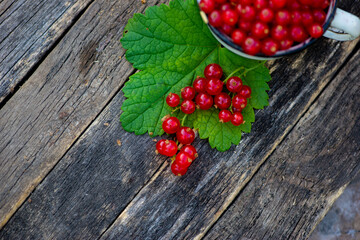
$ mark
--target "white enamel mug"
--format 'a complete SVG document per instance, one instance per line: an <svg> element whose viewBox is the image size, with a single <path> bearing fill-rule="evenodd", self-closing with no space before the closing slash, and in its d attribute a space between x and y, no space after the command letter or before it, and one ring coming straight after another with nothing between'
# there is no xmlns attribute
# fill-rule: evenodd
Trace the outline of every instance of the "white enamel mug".
<svg viewBox="0 0 360 240"><path fill-rule="evenodd" d="M343 10L336 7L337 4L337 0L331 0L330 3L325 22L323 26L325 31L323 36L340 41L346 41L353 40L360 36L360 19L356 16ZM233 43L230 37L222 33L217 29L208 24L207 24L211 32L218 41L225 47L234 53L241 56L252 59L259 60L269 60L274 59L295 53L300 51L304 49L316 41L317 39L311 37L299 44L295 45L290 48L286 50L280 50L274 55L270 57L264 55L260 53L255 56L247 54L243 52L240 46ZM208 23L207 19L205 14L203 12L202 16L205 23ZM199 4L200 1L201 0L197 0Z"/></svg>

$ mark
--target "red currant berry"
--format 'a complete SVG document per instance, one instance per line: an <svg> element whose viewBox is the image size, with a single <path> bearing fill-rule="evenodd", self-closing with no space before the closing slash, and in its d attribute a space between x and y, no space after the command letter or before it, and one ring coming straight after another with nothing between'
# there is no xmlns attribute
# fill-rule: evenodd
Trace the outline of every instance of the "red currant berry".
<svg viewBox="0 0 360 240"><path fill-rule="evenodd" d="M188 100L192 100L195 96L196 93L194 88L189 86L186 87L181 90L181 97L184 99Z"/></svg>
<svg viewBox="0 0 360 240"><path fill-rule="evenodd" d="M259 19L264 22L268 23L272 21L274 17L274 12L269 8L265 8L261 10L259 14Z"/></svg>
<svg viewBox="0 0 360 240"><path fill-rule="evenodd" d="M250 98L251 94L251 88L249 86L245 85L243 85L239 93L241 95L246 98Z"/></svg>
<svg viewBox="0 0 360 240"><path fill-rule="evenodd" d="M182 127L177 131L176 136L178 141L183 144L190 144L194 141L195 137L195 133L194 132L191 128L187 127Z"/></svg>
<svg viewBox="0 0 360 240"><path fill-rule="evenodd" d="M302 21L302 22L305 26L310 25L314 23L314 19L312 14L311 11L303 11L301 15Z"/></svg>
<svg viewBox="0 0 360 240"><path fill-rule="evenodd" d="M326 14L323 10L319 9L315 9L314 11L313 9L313 15L315 22L322 24L323 24L326 18Z"/></svg>
<svg viewBox="0 0 360 240"><path fill-rule="evenodd" d="M162 126L163 129L166 133L171 134L175 133L179 130L180 126L180 122L178 118L174 117L169 117L163 121Z"/></svg>
<svg viewBox="0 0 360 240"><path fill-rule="evenodd" d="M302 26L298 25L295 25L291 27L290 32L292 39L296 42L302 42L306 40L308 36L307 35L305 30Z"/></svg>
<svg viewBox="0 0 360 240"><path fill-rule="evenodd" d="M251 37L247 37L244 41L242 45L244 52L250 55L255 55L259 52L261 48L259 40L258 40L255 38Z"/></svg>
<svg viewBox="0 0 360 240"><path fill-rule="evenodd" d="M239 94L237 94L237 95L233 97L232 102L233 106L236 108L240 109L244 109L246 107L247 103L247 101L245 97Z"/></svg>
<svg viewBox="0 0 360 240"><path fill-rule="evenodd" d="M280 49L283 50L289 49L293 44L293 40L289 38L285 38L287 39L284 39L279 42L280 44Z"/></svg>
<svg viewBox="0 0 360 240"><path fill-rule="evenodd" d="M169 140L161 139L163 140L159 140L156 145L156 152L169 157L174 156L177 152L177 148L178 148L176 144L173 140Z"/></svg>
<svg viewBox="0 0 360 240"><path fill-rule="evenodd" d="M238 16L239 17L237 12L236 11L232 9L229 9L225 11L222 11L221 16L223 22L228 25L232 26L236 24L238 20Z"/></svg>
<svg viewBox="0 0 360 240"><path fill-rule="evenodd" d="M205 78L199 77L195 79L193 83L193 86L196 91L196 92L201 93L206 91L205 89L207 82L207 80Z"/></svg>
<svg viewBox="0 0 360 240"><path fill-rule="evenodd" d="M268 56L272 56L273 55L277 52L279 48L278 43L274 40L270 38L266 38L268 39L263 40L261 46L262 44L262 47L261 52Z"/></svg>
<svg viewBox="0 0 360 240"><path fill-rule="evenodd" d="M191 114L195 111L196 107L194 102L191 100L184 100L181 104L181 111L185 113L186 114Z"/></svg>
<svg viewBox="0 0 360 240"><path fill-rule="evenodd" d="M179 95L178 95L174 93L170 93L166 98L166 102L170 107L174 107L178 106L180 102L180 98Z"/></svg>
<svg viewBox="0 0 360 240"><path fill-rule="evenodd" d="M221 12L218 10L214 10L209 14L208 18L210 25L214 26L215 27L220 27L222 24Z"/></svg>
<svg viewBox="0 0 360 240"><path fill-rule="evenodd" d="M214 97L214 102L216 106L220 109L226 109L230 107L231 103L231 97L226 93L223 92L219 94Z"/></svg>
<svg viewBox="0 0 360 240"><path fill-rule="evenodd" d="M172 171L174 175L178 176L182 176L186 174L187 170L187 168L185 168L179 165L174 162L174 163L171 164L171 171Z"/></svg>
<svg viewBox="0 0 360 240"><path fill-rule="evenodd" d="M321 9L326 9L330 4L331 3L327 0L324 0L323 4L321 5Z"/></svg>
<svg viewBox="0 0 360 240"><path fill-rule="evenodd" d="M212 12L215 8L215 4L214 0L201 0L199 4L200 9L206 13L208 14Z"/></svg>
<svg viewBox="0 0 360 240"><path fill-rule="evenodd" d="M224 3L226 4L222 4L220 8L221 11L224 11L232 9L231 5L228 3Z"/></svg>
<svg viewBox="0 0 360 240"><path fill-rule="evenodd" d="M220 27L220 31L221 31L227 35L231 35L232 31L233 33L234 27L235 26L226 25L228 24L224 24Z"/></svg>
<svg viewBox="0 0 360 240"><path fill-rule="evenodd" d="M272 28L271 32L271 36L276 40L280 41L286 38L288 34L288 29L285 27L281 25L276 25Z"/></svg>
<svg viewBox="0 0 360 240"><path fill-rule="evenodd" d="M290 23L291 21L291 17L290 13L286 10L279 10L275 15L275 22L278 24L282 25L286 25Z"/></svg>
<svg viewBox="0 0 360 240"><path fill-rule="evenodd" d="M232 117L231 123L235 126L238 126L244 123L243 116L240 112L234 112L233 116Z"/></svg>
<svg viewBox="0 0 360 240"><path fill-rule="evenodd" d="M279 9L284 7L286 5L287 1L285 0L272 0L272 1L274 8L275 8Z"/></svg>
<svg viewBox="0 0 360 240"><path fill-rule="evenodd" d="M256 22L252 27L251 33L253 34L251 35L258 39L260 39L264 38L268 35L270 31L268 25L266 23L260 22Z"/></svg>
<svg viewBox="0 0 360 240"><path fill-rule="evenodd" d="M294 10L291 14L291 23L294 25L298 25L302 23L302 16L300 11L295 10L295 12Z"/></svg>
<svg viewBox="0 0 360 240"><path fill-rule="evenodd" d="M308 32L309 33L311 37L316 38L320 38L323 34L324 33L323 29L321 25L317 23L315 23L310 26L309 25Z"/></svg>
<svg viewBox="0 0 360 240"><path fill-rule="evenodd" d="M179 152L176 156L174 163L179 165L180 167L187 168L190 166L193 160L189 154L185 152Z"/></svg>
<svg viewBox="0 0 360 240"><path fill-rule="evenodd" d="M232 120L232 115L230 111L228 110L221 110L219 113L219 121L223 123L224 123L228 122Z"/></svg>
<svg viewBox="0 0 360 240"><path fill-rule="evenodd" d="M238 24L239 28L244 31L247 32L251 30L252 23L250 21L246 21L240 20Z"/></svg>
<svg viewBox="0 0 360 240"><path fill-rule="evenodd" d="M235 44L240 45L242 44L246 37L246 33L243 31L239 29L236 29L232 32L231 37L232 39Z"/></svg>
<svg viewBox="0 0 360 240"><path fill-rule="evenodd" d="M267 0L255 0L254 3L255 10L256 9L258 10L263 9L267 7Z"/></svg>
<svg viewBox="0 0 360 240"><path fill-rule="evenodd" d="M185 152L189 154L193 161L194 160L198 157L198 155L195 147L191 145L185 145L181 148L180 152Z"/></svg>
<svg viewBox="0 0 360 240"><path fill-rule="evenodd" d="M203 110L207 110L212 107L213 103L213 98L209 95L205 93L201 93L196 96L196 100L195 100L197 105Z"/></svg>
<svg viewBox="0 0 360 240"><path fill-rule="evenodd" d="M223 74L223 70L222 70L221 66L215 63L214 63L206 66L204 72L205 77L209 79L210 78L216 78L220 79L221 78Z"/></svg>
<svg viewBox="0 0 360 240"><path fill-rule="evenodd" d="M206 92L211 95L215 95L220 94L223 88L223 82L220 80L216 78L210 78L207 83L206 88Z"/></svg>
<svg viewBox="0 0 360 240"><path fill-rule="evenodd" d="M240 17L241 19L246 21L250 21L254 20L256 16L256 12L254 7L248 5L243 7L242 6Z"/></svg>
<svg viewBox="0 0 360 240"><path fill-rule="evenodd" d="M227 80L226 85L227 89L231 92L239 92L241 89L243 85L241 78L234 76L232 77L231 77Z"/></svg>

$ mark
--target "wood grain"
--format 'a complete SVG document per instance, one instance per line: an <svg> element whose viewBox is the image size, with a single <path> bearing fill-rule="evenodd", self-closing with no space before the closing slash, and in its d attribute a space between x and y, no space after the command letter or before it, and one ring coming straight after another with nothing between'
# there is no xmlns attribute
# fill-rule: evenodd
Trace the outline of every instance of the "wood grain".
<svg viewBox="0 0 360 240"><path fill-rule="evenodd" d="M0 188L0 228L3 226L33 190L37 186L84 130L94 119L119 89L123 83L134 70L123 56L124 52L119 43L123 29L128 19L134 12L143 11L147 4L143 4L139 1L98 0L94 2L34 73L30 78L5 105L0 111L0 179L1 183ZM157 1L148 1L148 5L153 5Z"/></svg>
<svg viewBox="0 0 360 240"><path fill-rule="evenodd" d="M73 0L46 1L38 0L16 0L12 1L7 0L0 2L0 104L16 87L32 69L43 58L56 42L73 23L78 16L93 0L81 0L77 1Z"/></svg>
<svg viewBox="0 0 360 240"><path fill-rule="evenodd" d="M360 172L360 113L359 109L360 95L360 84L357 80L360 74L358 64L360 60L360 50L345 68L322 94L306 115L301 119L294 129L264 165L260 169L232 205L222 216L205 237L205 239L306 239L350 181Z"/></svg>

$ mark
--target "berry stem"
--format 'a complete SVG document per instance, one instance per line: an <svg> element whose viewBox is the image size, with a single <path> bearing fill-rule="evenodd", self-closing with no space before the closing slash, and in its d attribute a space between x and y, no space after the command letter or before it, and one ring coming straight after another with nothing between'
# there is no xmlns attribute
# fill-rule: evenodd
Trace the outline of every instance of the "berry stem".
<svg viewBox="0 0 360 240"><path fill-rule="evenodd" d="M255 69L261 65L262 65L266 63L266 60L262 61L258 64L251 68L245 69L243 66L236 69L223 81L225 85L229 78L230 78L234 75L239 71L243 69L244 69L246 70L239 75L241 76L245 75L250 71L251 71Z"/></svg>
<svg viewBox="0 0 360 240"><path fill-rule="evenodd" d="M185 121L187 116L189 115L187 114L186 113L182 119L181 124L181 126L184 126Z"/></svg>
<svg viewBox="0 0 360 240"><path fill-rule="evenodd" d="M179 110L180 110L181 107L176 107L175 109L170 112L173 113Z"/></svg>

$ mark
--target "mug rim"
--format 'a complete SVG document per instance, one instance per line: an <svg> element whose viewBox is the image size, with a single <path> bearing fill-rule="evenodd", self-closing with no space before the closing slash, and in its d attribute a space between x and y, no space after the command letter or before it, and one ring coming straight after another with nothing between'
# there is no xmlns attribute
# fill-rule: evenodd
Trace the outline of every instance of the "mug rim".
<svg viewBox="0 0 360 240"><path fill-rule="evenodd" d="M255 55L250 55L244 52L240 46L232 42L230 37L223 33L219 30L208 23L209 30L210 30L217 40L219 40L222 45L232 51L239 52L243 55L250 58L267 60L274 59L285 56L297 53L303 50L318 40L320 38L314 38L310 37L303 42L296 45L288 49L279 51L275 54L271 56L268 56L262 53L259 53ZM327 13L327 19L323 25L324 33L330 26L333 19L335 15L338 0L331 0L329 8L332 7L332 10Z"/></svg>

